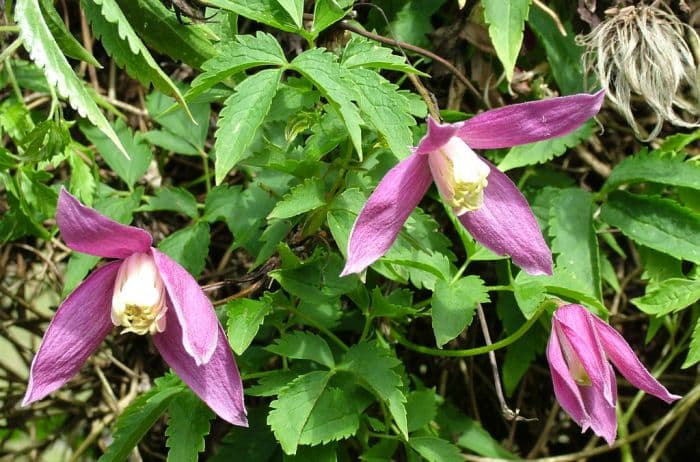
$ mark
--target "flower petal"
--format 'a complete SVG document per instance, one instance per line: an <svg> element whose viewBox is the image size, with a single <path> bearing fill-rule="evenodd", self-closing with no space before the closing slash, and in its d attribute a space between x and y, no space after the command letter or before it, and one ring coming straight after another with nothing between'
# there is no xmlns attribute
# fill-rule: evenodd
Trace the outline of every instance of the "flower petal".
<svg viewBox="0 0 700 462"><path fill-rule="evenodd" d="M616 436L617 428L617 419L615 406L616 398L612 404L607 401L603 393L596 386L580 386L579 389L586 408L587 412L590 417L590 428L598 435L604 438L609 445L613 444ZM614 373L611 366L607 364L608 369L609 387L615 391L615 399L616 397L616 383Z"/></svg>
<svg viewBox="0 0 700 462"><path fill-rule="evenodd" d="M484 191L484 199L482 207L475 211L467 212L458 218L477 241L499 255L509 254L516 265L533 275L552 274L552 254L544 239L542 232L526 200L510 179L492 164L483 159L491 169L488 178L488 184Z"/></svg>
<svg viewBox="0 0 700 462"><path fill-rule="evenodd" d="M390 170L383 178L362 209L353 226L348 244L347 262L340 276L361 272L386 253L396 239L404 223L425 194L432 181L427 155L412 154Z"/></svg>
<svg viewBox="0 0 700 462"><path fill-rule="evenodd" d="M106 217L95 210L86 206L81 203L65 189L61 188L58 201L56 219L59 228L63 239L71 249L92 255L108 258L125 258L136 252L147 252L151 245L152 240L150 234L139 228L123 225Z"/></svg>
<svg viewBox="0 0 700 462"><path fill-rule="evenodd" d="M217 346L218 334L218 321L212 303L203 292L196 280L181 266L165 254L154 248L150 249L164 284L170 300L169 306L173 308L177 317L182 333L182 343L184 348L194 360L197 365L205 364L209 361ZM166 331L170 328L167 320L166 325Z"/></svg>
<svg viewBox="0 0 700 462"><path fill-rule="evenodd" d="M116 276L121 262L112 262L97 269L68 296L59 307L50 323L32 363L27 391L22 404L27 405L44 397L64 384L76 374L87 359L99 346L113 326L110 315L111 300Z"/></svg>
<svg viewBox="0 0 700 462"><path fill-rule="evenodd" d="M418 146L414 149L414 153L422 155L437 151L439 149L449 141L457 132L462 125L463 124L439 124L430 116L427 121L428 131L426 135L421 140Z"/></svg>
<svg viewBox="0 0 700 462"><path fill-rule="evenodd" d="M681 398L681 396L672 394L652 376L639 360L629 345L619 332L609 325L601 320L593 317L593 321L598 333L606 355L624 377L634 386L669 403Z"/></svg>
<svg viewBox="0 0 700 462"><path fill-rule="evenodd" d="M582 364L592 383L592 387L597 389L604 396L608 403L614 407L614 396L615 392L610 386L610 370L597 329L593 322L594 317L587 309L580 305L572 304L562 306L556 310L553 317L566 340Z"/></svg>
<svg viewBox="0 0 700 462"><path fill-rule="evenodd" d="M557 331L555 325L556 321L553 318L552 325L552 331L547 346L546 354L550 368L555 396L561 406L584 431L589 427L590 418L587 413L579 389L572 376L562 353Z"/></svg>
<svg viewBox="0 0 700 462"><path fill-rule="evenodd" d="M507 147L539 141L563 135L574 130L587 120L597 114L605 97L602 90L595 94L580 94L506 106L484 112L464 122L457 134L473 149L490 149Z"/></svg>
<svg viewBox="0 0 700 462"><path fill-rule="evenodd" d="M214 353L206 364L200 365L196 364L191 355L183 347L183 333L177 316L169 309L167 313L166 330L153 336L153 341L163 358L181 379L220 417L232 424L240 426L248 426L243 396L243 388L241 379L231 349L221 327L217 322L216 331L218 339Z"/></svg>

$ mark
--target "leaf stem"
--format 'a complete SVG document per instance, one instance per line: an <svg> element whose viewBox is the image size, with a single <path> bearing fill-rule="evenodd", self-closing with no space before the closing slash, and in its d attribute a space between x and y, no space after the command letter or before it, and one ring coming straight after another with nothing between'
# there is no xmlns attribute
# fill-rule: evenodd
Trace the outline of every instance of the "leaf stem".
<svg viewBox="0 0 700 462"><path fill-rule="evenodd" d="M300 317L306 322L314 327L322 333L332 340L344 351L348 351L349 347L338 337L334 334L328 329L318 323L317 321L293 307L290 306L286 309L296 316Z"/></svg>

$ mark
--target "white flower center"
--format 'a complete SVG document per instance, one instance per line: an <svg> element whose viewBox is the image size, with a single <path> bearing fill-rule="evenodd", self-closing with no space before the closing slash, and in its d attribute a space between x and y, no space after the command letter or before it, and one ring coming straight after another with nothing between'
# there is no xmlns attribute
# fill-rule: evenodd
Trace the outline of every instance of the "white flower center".
<svg viewBox="0 0 700 462"><path fill-rule="evenodd" d="M479 209L483 204L484 190L488 184L489 166L474 153L464 141L457 137L452 137L445 145L435 152L429 154L429 163L435 182L442 197L453 209L458 216L467 212Z"/></svg>
<svg viewBox="0 0 700 462"><path fill-rule="evenodd" d="M560 330L557 336L559 340L561 348L563 352L564 358L568 366L570 374L576 383L581 386L591 386L592 382L590 377L578 356L569 343L565 335Z"/></svg>
<svg viewBox="0 0 700 462"><path fill-rule="evenodd" d="M166 322L165 316L166 310L164 285L152 256L148 254L135 253L124 260L119 269L115 284L112 301L111 319L115 326L124 326L122 333L131 332L141 335L152 334L164 331Z"/></svg>

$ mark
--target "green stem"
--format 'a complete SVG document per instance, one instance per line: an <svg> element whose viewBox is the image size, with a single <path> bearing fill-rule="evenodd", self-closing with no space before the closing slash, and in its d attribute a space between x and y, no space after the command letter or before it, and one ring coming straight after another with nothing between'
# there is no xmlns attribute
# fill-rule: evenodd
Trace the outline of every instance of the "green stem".
<svg viewBox="0 0 700 462"><path fill-rule="evenodd" d="M276 374L283 370L284 369L274 369L276 370L263 371L246 374L242 374L240 379L244 381L258 379L264 377Z"/></svg>
<svg viewBox="0 0 700 462"><path fill-rule="evenodd" d="M391 329L391 333L399 343L407 348L420 353L436 356L449 357L468 357L483 354L503 348L515 342L526 333L544 312L548 304L543 303L531 318L526 321L520 328L511 335L501 340L490 345L468 349L454 350L445 350L427 347L415 344L406 339L400 332L393 328Z"/></svg>
<svg viewBox="0 0 700 462"><path fill-rule="evenodd" d="M339 347L345 351L349 351L349 347L338 337L329 330L320 324L312 318L301 312L295 308L291 307L287 307L288 310L296 316L302 318L306 322L314 327L336 343Z"/></svg>

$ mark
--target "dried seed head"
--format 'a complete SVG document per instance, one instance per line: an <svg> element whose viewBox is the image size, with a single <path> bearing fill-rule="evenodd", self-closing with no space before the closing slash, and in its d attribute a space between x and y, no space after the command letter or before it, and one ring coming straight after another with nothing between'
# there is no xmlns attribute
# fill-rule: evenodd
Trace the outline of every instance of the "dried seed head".
<svg viewBox="0 0 700 462"><path fill-rule="evenodd" d="M615 11L587 35L577 38L578 43L586 47L583 59L586 72L594 72L606 94L634 130L637 137L648 141L656 137L665 121L677 126L695 127L700 125L700 119L690 122L682 118L676 111L680 109L694 116L700 115L700 95L698 65L698 57L693 55L691 48L696 48L700 41L694 29L681 21L660 1L650 5L628 6ZM650 134L644 139L644 130L636 121L631 108L632 94L641 96L656 117L656 123Z"/></svg>

